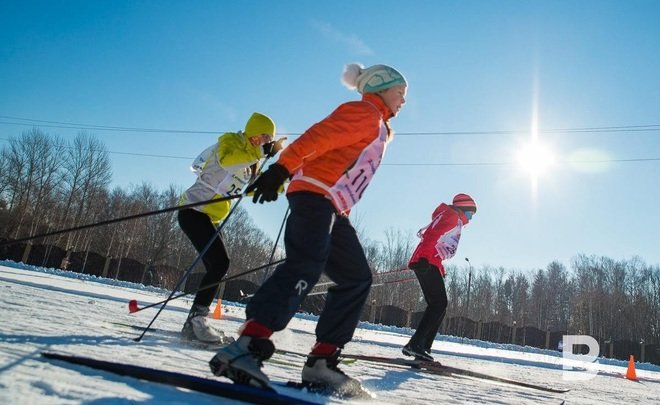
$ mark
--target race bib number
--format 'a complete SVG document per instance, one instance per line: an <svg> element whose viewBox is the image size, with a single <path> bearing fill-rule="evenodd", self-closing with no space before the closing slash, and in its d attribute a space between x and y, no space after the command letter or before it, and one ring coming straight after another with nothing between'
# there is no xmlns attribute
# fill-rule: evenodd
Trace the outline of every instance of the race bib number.
<svg viewBox="0 0 660 405"><path fill-rule="evenodd" d="M359 201L379 166L385 153L387 136L387 130L385 126L381 124L379 137L366 147L355 162L329 190L337 208L342 212L346 212Z"/></svg>
<svg viewBox="0 0 660 405"><path fill-rule="evenodd" d="M218 185L214 191L219 195L230 196L237 195L241 194L243 189L248 183L250 179L250 168L245 168L233 173L229 175Z"/></svg>

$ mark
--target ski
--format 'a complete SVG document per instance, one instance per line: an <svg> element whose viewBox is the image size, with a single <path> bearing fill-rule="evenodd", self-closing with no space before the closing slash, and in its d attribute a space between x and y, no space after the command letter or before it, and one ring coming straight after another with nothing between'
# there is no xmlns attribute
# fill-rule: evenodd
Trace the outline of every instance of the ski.
<svg viewBox="0 0 660 405"><path fill-rule="evenodd" d="M181 338L181 333L178 331L156 328L150 328L150 331L160 336L168 339L167 344L175 343L188 348L206 351L215 352L225 345L224 344L203 342L194 340L188 340ZM301 367L301 364L278 358L271 357L265 362L291 367ZM126 323L116 322L110 322L111 324L119 326L126 327L141 331L145 329L143 327ZM303 353L289 352L282 350L276 350L276 353L284 355L296 355L306 357Z"/></svg>
<svg viewBox="0 0 660 405"><path fill-rule="evenodd" d="M287 387L293 388L325 396L334 397L341 400L371 400L375 399L374 395L363 387L349 392L340 392L333 388L326 385L320 385L294 381L285 382Z"/></svg>
<svg viewBox="0 0 660 405"><path fill-rule="evenodd" d="M180 332L178 331L151 327L150 331L165 337L177 338L179 342L185 345L202 350L216 351L224 345L219 344L199 342L200 341L191 341L180 339ZM299 357L303 359L307 359L307 354L299 352L283 349L276 349L275 353L279 354ZM109 322L113 325L130 328L139 331L144 330L144 327L127 323L117 322ZM298 365L284 360L271 358L265 361L290 366L296 366ZM353 363L357 360L346 358L341 361L342 364L349 364Z"/></svg>
<svg viewBox="0 0 660 405"><path fill-rule="evenodd" d="M176 341L193 348L197 348L203 350L217 350L226 344L234 341L234 338L230 337L228 343L218 343L206 342L195 340L189 340L182 338L182 335L180 331L151 327L149 331L159 336L172 341ZM108 322L112 325L128 328L141 332L145 330L144 327L127 323L117 322Z"/></svg>
<svg viewBox="0 0 660 405"><path fill-rule="evenodd" d="M408 367L421 372L432 374L450 376L454 375L471 377L504 383L552 393L565 393L571 390L557 388L510 379L460 368L444 365L438 362L428 362L416 360L378 356L348 354L342 353L341 364L348 364L358 360L369 361L397 366ZM276 353L284 355L291 355L306 358L307 355L303 353L281 349L276 349ZM180 332L154 328L150 328L153 332L166 335L174 336L178 336ZM113 324L131 328L137 330L143 330L143 327L135 325L113 322ZM286 363L282 360L274 360L273 363ZM199 344L200 348L204 348L203 344ZM291 364L282 364L293 366L292 362ZM215 350L219 347L215 345Z"/></svg>
<svg viewBox="0 0 660 405"><path fill-rule="evenodd" d="M262 388L223 382L191 375L126 364L104 361L86 357L50 352L42 352L41 355L49 359L63 361L138 379L159 383L221 397L258 404L268 405L273 404L293 404L308 405L317 403ZM287 386L286 383L276 385Z"/></svg>
<svg viewBox="0 0 660 405"><path fill-rule="evenodd" d="M409 367L417 371L433 374L454 376L455 375L471 377L480 379L489 380L542 391L556 393L565 393L571 390L557 388L515 380L483 373L455 367L444 365L438 362L433 362L376 356L365 355L347 354L341 353L343 357L351 359L367 361L405 367Z"/></svg>

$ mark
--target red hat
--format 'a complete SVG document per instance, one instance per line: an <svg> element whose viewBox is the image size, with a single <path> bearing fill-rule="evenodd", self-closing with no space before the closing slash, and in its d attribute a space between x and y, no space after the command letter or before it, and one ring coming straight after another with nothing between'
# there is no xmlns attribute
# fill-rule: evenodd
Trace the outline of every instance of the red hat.
<svg viewBox="0 0 660 405"><path fill-rule="evenodd" d="M456 207L461 207L467 210L472 210L477 211L476 203L469 195L462 193L458 193L453 199L452 205Z"/></svg>

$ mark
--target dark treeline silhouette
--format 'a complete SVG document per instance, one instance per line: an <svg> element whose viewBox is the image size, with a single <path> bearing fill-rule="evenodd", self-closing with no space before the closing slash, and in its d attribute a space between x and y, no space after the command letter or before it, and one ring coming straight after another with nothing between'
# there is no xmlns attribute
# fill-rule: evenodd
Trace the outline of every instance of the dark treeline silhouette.
<svg viewBox="0 0 660 405"><path fill-rule="evenodd" d="M470 270L467 265L448 264L446 282L449 304L441 333L502 343L513 343L557 350L562 334L587 334L599 340L602 355L624 359L631 355L660 365L660 266L647 264L640 258L618 261L609 258L577 254L568 266L554 261L544 269L524 273L487 266ZM0 151L0 242L15 240L53 231L176 206L182 187L173 185L164 191L156 190L147 183L127 188L110 188L111 174L110 159L103 143L83 131L70 143L35 128L8 142ZM196 256L196 252L176 223L176 213L166 213L0 247L0 258L172 289ZM364 321L407 327L416 325L424 305L419 285L406 263L414 247L413 236L394 229L387 229L382 242L361 236L374 276L374 283L362 316ZM269 263L274 243L254 222L239 205L222 232L232 260L228 276ZM264 278L266 270L259 270L223 284L219 295L225 300L240 301L254 293ZM303 305L303 310L318 314L323 305L329 280L322 279ZM185 283L185 292L199 288L200 272L195 271ZM273 261L282 258L283 252L276 249Z"/></svg>

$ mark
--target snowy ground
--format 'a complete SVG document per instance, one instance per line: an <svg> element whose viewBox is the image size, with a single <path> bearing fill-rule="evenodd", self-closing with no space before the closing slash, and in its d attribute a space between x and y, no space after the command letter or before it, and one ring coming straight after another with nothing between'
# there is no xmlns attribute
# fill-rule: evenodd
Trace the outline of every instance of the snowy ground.
<svg viewBox="0 0 660 405"><path fill-rule="evenodd" d="M184 345L174 335L161 332L148 333L139 343L132 341L140 332L119 324L146 326L155 313L155 309L147 309L131 316L127 309L128 299L137 299L141 306L164 299L168 293L158 289L0 261L0 404L126 404L130 403L173 404L212 404L236 402L153 383L141 381L83 367L45 360L39 354L44 350L84 355L100 359L188 373L214 379L207 365L214 352ZM485 342L467 341L440 335L433 346L433 356L445 364L532 383L571 389L569 393L555 394L471 378L433 375L361 361L341 366L346 373L359 379L377 398L374 403L438 404L493 403L511 404L530 403L603 404L658 403L660 396L660 366L637 364L638 383L622 378L628 363L603 359L592 365L601 372L588 381L565 380L585 372L563 371L561 353L530 348L495 345ZM411 330L378 325L362 324L343 352L401 357L400 348L409 338ZM277 348L307 352L314 342L315 317L301 314L294 318L287 329L273 335ZM304 358L296 356L276 354L263 370L274 380L298 379ZM169 304L154 324L155 329L180 330L190 304L189 299L178 299ZM244 317L243 306L223 303L223 319L213 321L230 333L235 334ZM285 393L320 403L339 403L343 401L291 389L282 389Z"/></svg>

